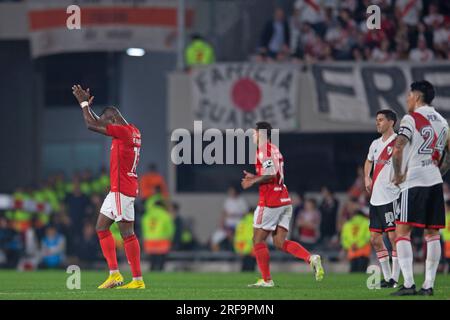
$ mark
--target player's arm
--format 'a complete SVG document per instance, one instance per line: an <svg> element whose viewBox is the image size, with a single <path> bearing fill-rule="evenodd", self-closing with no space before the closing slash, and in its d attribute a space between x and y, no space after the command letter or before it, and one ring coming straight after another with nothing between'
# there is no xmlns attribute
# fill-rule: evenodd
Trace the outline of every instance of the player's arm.
<svg viewBox="0 0 450 320"><path fill-rule="evenodd" d="M91 107L92 103L94 97L91 97L89 103L89 110L91 114L94 118L94 119L98 121L100 118L99 116L95 114L95 113L92 109Z"/></svg>
<svg viewBox="0 0 450 320"><path fill-rule="evenodd" d="M277 176L276 174L271 174L273 175L265 175L249 177L244 177L241 182L241 185L243 189L247 189L251 187L256 184L256 185L260 184L265 183L271 180Z"/></svg>
<svg viewBox="0 0 450 320"><path fill-rule="evenodd" d="M245 176L241 182L242 189L247 189L255 185L262 184L268 182L273 179L277 177L277 172L278 168L277 163L271 158L267 158L262 164L263 171L261 175L256 175L250 174L244 170Z"/></svg>
<svg viewBox="0 0 450 320"><path fill-rule="evenodd" d="M443 156L441 160L439 168L442 176L443 176L447 173L450 168L450 132L447 137L447 141L445 147L443 151Z"/></svg>
<svg viewBox="0 0 450 320"><path fill-rule="evenodd" d="M401 172L402 168L403 156L403 151L405 147L411 140L413 136L415 125L414 119L409 115L405 115L401 121L399 131L397 136L395 142L393 150L392 160L394 172L394 176L393 183L397 185L401 184L405 180L406 174Z"/></svg>
<svg viewBox="0 0 450 320"><path fill-rule="evenodd" d="M75 96L82 109L83 117L86 125L89 130L97 132L105 135L107 134L106 123L100 120L100 119L91 109L91 105L93 101L94 97L90 95L89 89L85 90L79 85L74 85L72 88L74 96Z"/></svg>
<svg viewBox="0 0 450 320"><path fill-rule="evenodd" d="M369 193L371 192L372 182L370 175L373 163L374 162L367 159L366 160L364 166L364 178L366 191Z"/></svg>
<svg viewBox="0 0 450 320"><path fill-rule="evenodd" d="M395 145L394 146L392 158L393 164L394 173L394 177L393 181L395 185L398 185L404 181L406 174L402 174L401 170L402 166L403 158L403 152L404 148L409 141L409 140L406 136L402 135L399 134L396 139Z"/></svg>
<svg viewBox="0 0 450 320"><path fill-rule="evenodd" d="M366 191L369 193L371 193L372 184L372 180L370 176L370 174L372 170L374 159L374 143L372 143L369 148L368 154L364 165L364 180Z"/></svg>

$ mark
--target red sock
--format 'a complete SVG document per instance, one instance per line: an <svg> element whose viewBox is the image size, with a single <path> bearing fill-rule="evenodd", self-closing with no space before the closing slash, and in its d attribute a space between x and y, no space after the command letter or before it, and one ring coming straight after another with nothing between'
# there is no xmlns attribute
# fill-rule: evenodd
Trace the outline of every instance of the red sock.
<svg viewBox="0 0 450 320"><path fill-rule="evenodd" d="M303 259L304 261L309 263L310 257L310 253L302 246L298 243L293 241L287 240L283 243L283 251L284 251L300 259Z"/></svg>
<svg viewBox="0 0 450 320"><path fill-rule="evenodd" d="M264 243L259 243L254 245L254 251L256 258L258 266L262 275L262 278L266 281L271 280L270 270L270 266L269 264L270 260L269 251L267 245Z"/></svg>
<svg viewBox="0 0 450 320"><path fill-rule="evenodd" d="M101 248L104 256L107 262L108 266L110 270L118 270L118 265L117 261L116 252L115 241L110 231L108 230L104 230L106 231L98 231L97 234L99 238Z"/></svg>
<svg viewBox="0 0 450 320"><path fill-rule="evenodd" d="M135 279L135 277L140 277L142 276L141 272L140 261L140 247L139 242L135 234L132 235L127 237L123 239L124 241L124 247L127 258L129 263L131 267L132 275Z"/></svg>

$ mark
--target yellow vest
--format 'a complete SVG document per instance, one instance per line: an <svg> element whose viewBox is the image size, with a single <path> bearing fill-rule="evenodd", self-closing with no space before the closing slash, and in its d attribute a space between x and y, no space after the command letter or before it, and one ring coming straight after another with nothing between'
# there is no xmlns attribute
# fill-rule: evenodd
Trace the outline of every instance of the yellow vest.
<svg viewBox="0 0 450 320"><path fill-rule="evenodd" d="M361 215L356 215L343 225L341 235L341 241L343 248L347 250L348 255L348 259L352 260L352 259L360 257L366 257L370 256L371 251L370 240L369 219Z"/></svg>
<svg viewBox="0 0 450 320"><path fill-rule="evenodd" d="M234 249L236 253L243 255L247 255L252 254L253 248L253 214L249 213L249 214L245 215L242 219L238 224L235 231L234 242Z"/></svg>
<svg viewBox="0 0 450 320"><path fill-rule="evenodd" d="M444 242L450 241L450 212L447 212L446 217L446 228L441 230L442 234L442 238Z"/></svg>
<svg viewBox="0 0 450 320"><path fill-rule="evenodd" d="M450 259L450 212L447 212L446 217L446 228L441 230L442 234L442 238L444 242L444 254L445 258Z"/></svg>
<svg viewBox="0 0 450 320"><path fill-rule="evenodd" d="M212 46L205 41L201 40L194 40L186 49L185 53L185 57L187 66L206 65L214 63L215 59L215 55Z"/></svg>

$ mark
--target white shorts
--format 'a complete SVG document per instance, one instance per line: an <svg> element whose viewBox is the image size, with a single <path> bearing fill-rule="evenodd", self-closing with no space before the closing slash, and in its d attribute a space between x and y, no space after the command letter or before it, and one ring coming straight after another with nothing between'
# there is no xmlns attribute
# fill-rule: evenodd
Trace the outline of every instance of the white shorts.
<svg viewBox="0 0 450 320"><path fill-rule="evenodd" d="M100 209L100 213L117 222L122 220L129 221L134 221L134 215L135 217L134 208L134 204L135 198L126 196L119 192L109 192L104 201Z"/></svg>
<svg viewBox="0 0 450 320"><path fill-rule="evenodd" d="M285 205L287 206L275 207L274 208L268 207L262 207L258 206L254 213L254 228L262 229L269 231L273 231L279 226L283 227L284 229L289 230L290 222L292 215L292 205Z"/></svg>

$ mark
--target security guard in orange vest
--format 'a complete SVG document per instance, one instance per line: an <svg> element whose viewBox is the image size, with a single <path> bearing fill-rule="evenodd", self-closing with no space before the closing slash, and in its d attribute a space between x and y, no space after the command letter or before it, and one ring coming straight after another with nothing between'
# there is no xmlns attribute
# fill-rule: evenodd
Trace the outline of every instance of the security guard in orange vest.
<svg viewBox="0 0 450 320"><path fill-rule="evenodd" d="M235 252L241 256L242 260L241 271L255 271L256 261L253 251L253 210L243 217L238 224L235 230L234 241L234 248Z"/></svg>
<svg viewBox="0 0 450 320"><path fill-rule="evenodd" d="M162 200L158 200L151 205L147 203L146 207L146 211L143 216L141 222L142 234L144 241L144 252L150 256L151 268L153 270L163 270L167 254L168 254L171 248L175 229L174 221L172 216L166 208ZM149 197L148 201L152 199Z"/></svg>
<svg viewBox="0 0 450 320"><path fill-rule="evenodd" d="M343 225L341 235L341 239L342 247L347 250L347 257L350 262L350 272L366 272L369 262L369 258L371 253L369 223L369 220L362 211L357 211L352 218Z"/></svg>

